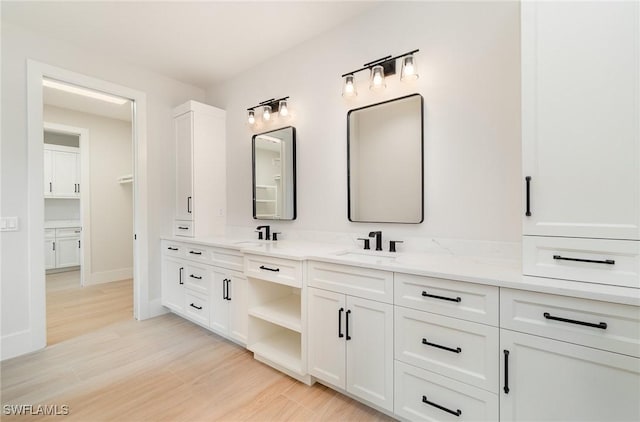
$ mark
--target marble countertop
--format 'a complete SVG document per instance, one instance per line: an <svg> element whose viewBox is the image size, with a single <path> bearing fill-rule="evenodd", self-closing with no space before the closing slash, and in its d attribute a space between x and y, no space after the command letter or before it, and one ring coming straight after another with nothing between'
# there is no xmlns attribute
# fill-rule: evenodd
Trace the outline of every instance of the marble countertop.
<svg viewBox="0 0 640 422"><path fill-rule="evenodd" d="M390 253L350 248L343 245L307 241L287 240L278 241L250 240L232 237L188 238L168 236L162 239L216 247L234 249L244 253L296 260L312 260L424 276L462 281L508 288L518 289L640 306L640 289L537 277L523 276L520 260L468 255L458 255L445 251L441 253L413 252Z"/></svg>
<svg viewBox="0 0 640 422"><path fill-rule="evenodd" d="M81 227L81 223L80 220L49 220L44 222L44 228L47 229L64 228Z"/></svg>

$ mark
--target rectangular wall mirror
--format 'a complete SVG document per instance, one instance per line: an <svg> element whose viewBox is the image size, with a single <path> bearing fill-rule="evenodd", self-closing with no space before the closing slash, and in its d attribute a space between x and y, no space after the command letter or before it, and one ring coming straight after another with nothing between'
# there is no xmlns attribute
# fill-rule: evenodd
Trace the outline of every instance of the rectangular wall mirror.
<svg viewBox="0 0 640 422"><path fill-rule="evenodd" d="M296 216L296 174L295 127L287 127L276 130L252 136L253 189L253 219L276 220L294 220Z"/></svg>
<svg viewBox="0 0 640 422"><path fill-rule="evenodd" d="M348 219L353 222L408 223L421 223L424 218L424 168L423 125L423 97L417 93L408 96L349 111L347 119L348 169Z"/></svg>

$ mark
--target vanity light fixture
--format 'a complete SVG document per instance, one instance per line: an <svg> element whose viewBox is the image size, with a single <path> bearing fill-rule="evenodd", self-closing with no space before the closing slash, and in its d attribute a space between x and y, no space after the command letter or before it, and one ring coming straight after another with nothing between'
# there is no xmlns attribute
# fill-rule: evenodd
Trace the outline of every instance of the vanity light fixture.
<svg viewBox="0 0 640 422"><path fill-rule="evenodd" d="M288 117L290 114L288 100L289 96L277 99L274 98L260 102L259 104L247 109L248 114L247 118L249 125L253 125L257 122L256 115L256 109L261 113L262 121L270 121L272 117L273 113L278 113L279 116L283 118Z"/></svg>
<svg viewBox="0 0 640 422"><path fill-rule="evenodd" d="M370 90L376 90L383 89L386 87L385 78L396 74L396 59L402 59L401 80L406 81L417 79L418 77L416 70L414 54L420 50L416 49L409 52L396 56L389 55L365 64L359 69L342 75L343 81L342 97L354 97L357 93L354 75L359 72L366 70L370 70Z"/></svg>

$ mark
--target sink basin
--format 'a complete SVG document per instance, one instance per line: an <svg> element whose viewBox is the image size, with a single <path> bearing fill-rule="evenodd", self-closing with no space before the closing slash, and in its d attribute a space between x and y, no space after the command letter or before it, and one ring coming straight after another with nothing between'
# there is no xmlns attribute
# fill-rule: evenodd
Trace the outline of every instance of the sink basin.
<svg viewBox="0 0 640 422"><path fill-rule="evenodd" d="M234 245L243 246L259 246L263 244L262 242L256 241L240 241L236 242L233 242Z"/></svg>
<svg viewBox="0 0 640 422"><path fill-rule="evenodd" d="M334 255L344 259L347 259L359 262L367 263L380 264L392 263L396 260L396 256L386 255L381 253L377 253L360 251L342 251L334 254Z"/></svg>

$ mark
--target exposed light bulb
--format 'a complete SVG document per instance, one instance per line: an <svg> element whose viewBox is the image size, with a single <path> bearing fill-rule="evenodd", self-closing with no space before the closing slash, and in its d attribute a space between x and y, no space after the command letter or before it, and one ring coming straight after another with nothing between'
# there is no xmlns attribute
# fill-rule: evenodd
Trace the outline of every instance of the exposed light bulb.
<svg viewBox="0 0 640 422"><path fill-rule="evenodd" d="M252 125L255 123L255 114L254 110L249 110L248 113L248 122L251 126Z"/></svg>
<svg viewBox="0 0 640 422"><path fill-rule="evenodd" d="M270 120L271 116L271 106L264 106L263 109L263 120L267 121Z"/></svg>

